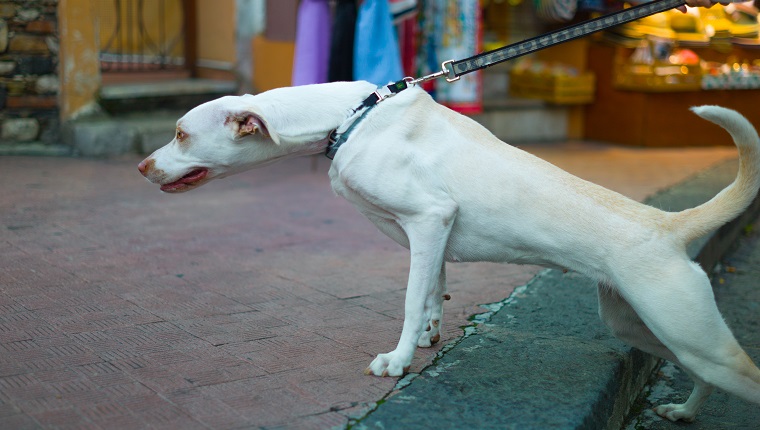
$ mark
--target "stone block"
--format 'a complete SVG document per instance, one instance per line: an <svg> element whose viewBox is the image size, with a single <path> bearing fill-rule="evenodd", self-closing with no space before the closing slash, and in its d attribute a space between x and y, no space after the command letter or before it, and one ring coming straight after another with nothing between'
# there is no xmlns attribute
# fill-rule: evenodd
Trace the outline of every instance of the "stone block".
<svg viewBox="0 0 760 430"><path fill-rule="evenodd" d="M29 108L34 109L55 109L57 106L57 96L35 96L25 95L23 96L11 96L7 98L6 105L8 108L15 109Z"/></svg>
<svg viewBox="0 0 760 430"><path fill-rule="evenodd" d="M171 142L174 135L174 130L165 128L161 130L154 130L154 131L141 134L141 145L139 149L142 154L149 154Z"/></svg>
<svg viewBox="0 0 760 430"><path fill-rule="evenodd" d="M0 145L0 156L23 156L46 157L58 157L71 155L71 149L70 147L58 144L49 144L38 142L33 142L29 143L18 143L14 144Z"/></svg>
<svg viewBox="0 0 760 430"><path fill-rule="evenodd" d="M6 21L0 18L0 53L5 52L8 47L9 33L8 26Z"/></svg>
<svg viewBox="0 0 760 430"><path fill-rule="evenodd" d="M0 137L3 143L18 142L27 142L34 141L38 136L40 129L39 122L33 118L7 118L2 123L2 130L0 133Z"/></svg>
<svg viewBox="0 0 760 430"><path fill-rule="evenodd" d="M25 28L27 32L41 34L51 34L55 32L56 28L55 22L46 20L36 20L28 23Z"/></svg>
<svg viewBox="0 0 760 430"><path fill-rule="evenodd" d="M16 13L16 5L11 3L3 2L4 3L0 3L0 18L10 18L15 17Z"/></svg>
<svg viewBox="0 0 760 430"><path fill-rule="evenodd" d="M19 76L15 76L11 78L0 79L0 83L6 88L8 95L12 96L17 95L22 95L27 92L28 84L28 80L23 77Z"/></svg>
<svg viewBox="0 0 760 430"><path fill-rule="evenodd" d="M138 144L139 137L137 131L132 128L123 128L119 122L113 121L98 121L76 122L65 124L66 129L63 134L64 144L71 146L76 155L92 157L109 157L134 152Z"/></svg>
<svg viewBox="0 0 760 430"><path fill-rule="evenodd" d="M13 61L0 61L0 76L7 76L13 74L14 71L16 67L16 63Z"/></svg>
<svg viewBox="0 0 760 430"><path fill-rule="evenodd" d="M43 14L48 15L56 15L58 10L58 8L56 4L52 4L50 5L45 5L40 9Z"/></svg>
<svg viewBox="0 0 760 430"><path fill-rule="evenodd" d="M60 42L58 38L58 37L51 36L47 36L46 38L46 42L50 53L54 55L58 55L60 51Z"/></svg>
<svg viewBox="0 0 760 430"><path fill-rule="evenodd" d="M48 54L50 51L45 37L21 34L18 34L11 39L9 43L9 51L12 52L34 54Z"/></svg>
<svg viewBox="0 0 760 430"><path fill-rule="evenodd" d="M59 90L59 79L57 75L50 74L39 77L36 82L35 87L37 94L57 94Z"/></svg>
<svg viewBox="0 0 760 430"><path fill-rule="evenodd" d="M17 64L17 74L30 75L45 75L54 73L55 69L55 65L52 58L48 56L32 55L24 55L22 56L18 56L16 60Z"/></svg>
<svg viewBox="0 0 760 430"><path fill-rule="evenodd" d="M530 106L524 106L518 109L504 109L489 111L471 117L485 127L495 135L506 142L552 141L566 139L568 126L568 107L550 107L540 104Z"/></svg>
<svg viewBox="0 0 760 430"><path fill-rule="evenodd" d="M45 118L40 115L35 115L40 122L41 130L37 140L43 143L49 144L51 145L60 143L61 139L61 130L60 121L58 117L57 111L46 111L53 113L53 117Z"/></svg>
<svg viewBox="0 0 760 430"><path fill-rule="evenodd" d="M27 22L37 20L40 16L40 11L37 9L19 9L16 14L16 19Z"/></svg>

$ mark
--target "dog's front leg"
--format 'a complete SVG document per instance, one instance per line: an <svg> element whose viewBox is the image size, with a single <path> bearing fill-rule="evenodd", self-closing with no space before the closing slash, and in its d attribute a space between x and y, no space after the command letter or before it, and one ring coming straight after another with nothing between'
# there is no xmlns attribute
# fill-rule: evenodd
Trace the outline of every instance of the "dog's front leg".
<svg viewBox="0 0 760 430"><path fill-rule="evenodd" d="M456 212L456 206L452 204L449 209L419 216L410 221L400 223L409 238L411 257L410 270L405 302L405 317L401 336L395 350L385 354L378 354L365 373L380 376L401 376L408 370L420 337L430 320L430 308L426 311L426 302L431 293L438 289L439 279L444 257L444 253Z"/></svg>
<svg viewBox="0 0 760 430"><path fill-rule="evenodd" d="M425 314L429 316L428 323L418 341L418 346L427 348L437 343L440 339L440 335L442 328L443 302L446 291L446 268L445 261L442 265L436 286L428 296L426 302Z"/></svg>

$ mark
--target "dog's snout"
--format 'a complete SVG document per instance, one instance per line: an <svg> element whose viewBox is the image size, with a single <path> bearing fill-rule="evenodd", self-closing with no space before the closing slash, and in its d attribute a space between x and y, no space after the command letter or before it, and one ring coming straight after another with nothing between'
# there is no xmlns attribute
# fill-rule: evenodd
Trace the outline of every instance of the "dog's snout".
<svg viewBox="0 0 760 430"><path fill-rule="evenodd" d="M145 159L138 164L138 169L140 173L144 176L147 176L150 170L155 162L155 160L151 159Z"/></svg>

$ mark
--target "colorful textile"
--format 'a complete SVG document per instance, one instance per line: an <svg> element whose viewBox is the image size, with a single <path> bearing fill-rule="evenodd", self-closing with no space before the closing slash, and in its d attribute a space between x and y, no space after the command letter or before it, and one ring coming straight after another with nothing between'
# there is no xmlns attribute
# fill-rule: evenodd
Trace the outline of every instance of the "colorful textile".
<svg viewBox="0 0 760 430"><path fill-rule="evenodd" d="M423 76L441 70L441 63L448 60L459 60L481 53L481 20L479 0L423 0L420 27L422 41L419 48L418 56L421 69L417 75ZM481 72L475 72L463 76L455 83L451 84L442 79L437 79L428 89L439 102L462 113L476 113L482 111L482 79Z"/></svg>
<svg viewBox="0 0 760 430"><path fill-rule="evenodd" d="M302 0L298 11L295 50L292 79L293 86L327 82L328 63L330 47L331 21L329 0Z"/></svg>
<svg viewBox="0 0 760 430"><path fill-rule="evenodd" d="M416 15L417 11L417 0L389 0L389 7L392 17L394 23L398 24Z"/></svg>
<svg viewBox="0 0 760 430"><path fill-rule="evenodd" d="M353 54L355 38L354 34L356 26L357 13L356 0L338 0L335 10L332 32L328 73L328 79L330 82L343 81L351 81L353 78Z"/></svg>
<svg viewBox="0 0 760 430"><path fill-rule="evenodd" d="M408 18L397 24L400 43L400 50L404 75L407 76L415 76L417 72L416 57L417 27L417 20L415 19Z"/></svg>
<svg viewBox="0 0 760 430"><path fill-rule="evenodd" d="M364 0L359 7L355 36L354 53L354 80L365 80L380 86L399 80L404 77L401 62L397 37L392 22L388 4L388 0Z"/></svg>

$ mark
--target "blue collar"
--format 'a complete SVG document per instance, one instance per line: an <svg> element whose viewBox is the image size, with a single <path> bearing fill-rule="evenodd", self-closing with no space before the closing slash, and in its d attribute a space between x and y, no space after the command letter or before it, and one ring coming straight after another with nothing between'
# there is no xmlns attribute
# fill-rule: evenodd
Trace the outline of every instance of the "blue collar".
<svg viewBox="0 0 760 430"><path fill-rule="evenodd" d="M380 87L363 101L352 113L343 124L336 129L330 132L328 139L328 146L325 153L326 157L332 160L340 147L347 141L351 133L354 129L377 104L386 99L408 88L409 82L407 78L386 86Z"/></svg>

